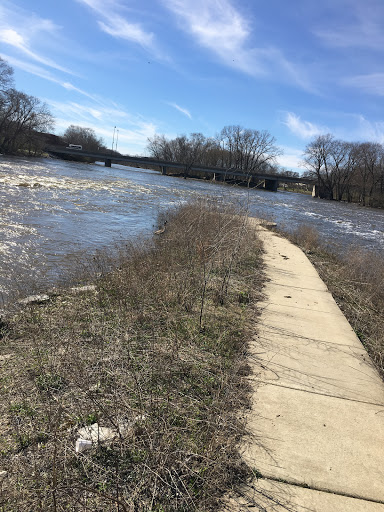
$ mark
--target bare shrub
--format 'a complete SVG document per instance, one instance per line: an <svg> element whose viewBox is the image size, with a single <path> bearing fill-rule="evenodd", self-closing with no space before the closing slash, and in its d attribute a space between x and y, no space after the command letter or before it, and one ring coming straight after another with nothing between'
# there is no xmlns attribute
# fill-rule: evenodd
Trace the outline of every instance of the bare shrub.
<svg viewBox="0 0 384 512"><path fill-rule="evenodd" d="M259 242L244 215L215 203L197 201L167 214L167 229L159 237L128 244L112 257L98 254L93 261L96 289L78 293L62 289L48 303L27 306L7 319L7 331L1 342L1 353L12 355L2 366L2 398L0 407L1 466L9 472L0 493L2 511L86 511L171 511L210 510L218 504L221 496L234 484L249 474L236 449L245 427L237 412L247 405L249 391L244 379L245 355L249 315L262 280ZM89 452L75 453L75 443L81 428L95 427L96 437Z"/></svg>
<svg viewBox="0 0 384 512"><path fill-rule="evenodd" d="M320 242L319 234L316 229L311 226L307 225L300 225L292 234L292 239L306 251L316 250L319 248Z"/></svg>

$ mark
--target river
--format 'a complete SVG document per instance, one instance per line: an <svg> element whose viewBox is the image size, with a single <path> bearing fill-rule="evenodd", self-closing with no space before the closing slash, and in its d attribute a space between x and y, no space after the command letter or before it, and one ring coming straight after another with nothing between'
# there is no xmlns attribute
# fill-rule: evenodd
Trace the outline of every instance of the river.
<svg viewBox="0 0 384 512"><path fill-rule="evenodd" d="M195 197L204 196L219 198L227 203L248 206L251 215L269 218L288 229L294 229L302 223L314 226L329 244L338 244L342 251L349 247L360 247L381 251L384 247L384 211L364 208L357 205L325 201L307 195L284 192L273 193L260 190L226 186L205 181L180 179L162 176L158 172L115 165L108 169L102 164L86 164L50 159L9 158L2 156L0 162L0 300L6 301L10 294L18 292L22 295L33 290L40 290L56 281L61 273L71 265L74 258L93 254L99 248L108 247L141 234L149 234L154 230L159 212Z"/></svg>

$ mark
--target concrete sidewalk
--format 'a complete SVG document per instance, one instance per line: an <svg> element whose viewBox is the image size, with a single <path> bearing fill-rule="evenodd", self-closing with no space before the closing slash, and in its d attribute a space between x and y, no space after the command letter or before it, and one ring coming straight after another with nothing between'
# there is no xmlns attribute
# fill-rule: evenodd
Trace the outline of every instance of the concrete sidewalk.
<svg viewBox="0 0 384 512"><path fill-rule="evenodd" d="M244 460L253 468L258 477L247 487L240 490L241 497L233 497L227 509L272 511L317 512L384 512L384 385L371 363L368 355L312 265L303 252L285 239L259 227L264 244L266 271L268 279L257 335L250 347L253 374L250 378L254 387L253 408L247 419L251 435L243 454Z"/></svg>

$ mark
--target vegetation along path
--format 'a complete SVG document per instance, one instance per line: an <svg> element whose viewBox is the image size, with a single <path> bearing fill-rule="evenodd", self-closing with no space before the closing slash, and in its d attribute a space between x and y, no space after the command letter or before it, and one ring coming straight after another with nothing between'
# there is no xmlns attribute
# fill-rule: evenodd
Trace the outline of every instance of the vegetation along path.
<svg viewBox="0 0 384 512"><path fill-rule="evenodd" d="M244 459L253 469L255 477L249 486L241 488L240 497L231 499L229 510L246 510L252 506L259 510L269 511L384 511L384 447L382 442L384 431L384 385L362 345L314 268L300 249L276 234L259 228L264 244L267 281L258 331L250 348L253 371L251 379L255 391L252 409L248 419L249 441L243 452Z"/></svg>

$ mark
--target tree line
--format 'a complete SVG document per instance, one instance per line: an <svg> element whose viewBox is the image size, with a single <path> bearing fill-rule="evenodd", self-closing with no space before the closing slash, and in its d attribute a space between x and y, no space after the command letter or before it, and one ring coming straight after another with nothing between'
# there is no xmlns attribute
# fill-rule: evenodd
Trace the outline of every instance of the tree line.
<svg viewBox="0 0 384 512"><path fill-rule="evenodd" d="M188 176L193 166L216 167L224 168L229 171L241 171L251 176L260 172L269 173L277 173L276 158L281 152L277 145L274 137L267 131L261 131L253 129L248 129L237 125L224 127L216 137L207 137L200 133L193 133L189 136L181 135L171 140L162 135L156 135L148 140L147 151L150 156L159 160L178 162L185 165L184 176Z"/></svg>
<svg viewBox="0 0 384 512"><path fill-rule="evenodd" d="M46 104L37 98L15 89L14 85L13 70L4 59L0 58L0 153L9 154L21 153L35 156L42 153L47 143L65 145L72 143L82 145L84 149L89 151L106 150L103 140L97 136L93 129L70 125L61 137L55 136L50 133L54 126L54 118Z"/></svg>
<svg viewBox="0 0 384 512"><path fill-rule="evenodd" d="M46 104L42 102L37 98L24 93L14 88L13 70L4 60L0 58L0 153L14 153L22 149L29 154L35 154L41 151L41 141L38 135L39 132L47 132L53 129L54 120Z"/></svg>
<svg viewBox="0 0 384 512"><path fill-rule="evenodd" d="M368 206L384 206L384 148L382 144L371 142L347 142L337 139L331 134L317 136L307 145L304 152L304 164L306 168L305 175L316 179L319 187L320 197L341 201L356 202Z"/></svg>
<svg viewBox="0 0 384 512"><path fill-rule="evenodd" d="M277 165L276 160L281 153L275 139L268 131L251 129L237 125L226 126L214 137L207 137L200 133L193 133L189 135L180 135L172 139L160 134L148 139L147 152L150 156L159 160L178 162L184 164L184 176L188 177L193 166L216 167L242 172L250 176L260 173L281 174L282 169ZM304 175L317 181L320 196L328 199L358 202L364 205L384 207L384 148L382 144L371 142L348 142L337 139L331 134L316 136L305 148L303 165L306 169ZM93 129L70 125L61 137L53 135L54 119L46 104L35 97L14 89L13 68L0 57L0 153L10 154L19 152L30 155L37 155L42 153L47 144L65 145L72 144L82 145L83 149L94 152L107 150L103 140L97 136ZM298 176L295 172L283 170L283 175Z"/></svg>

